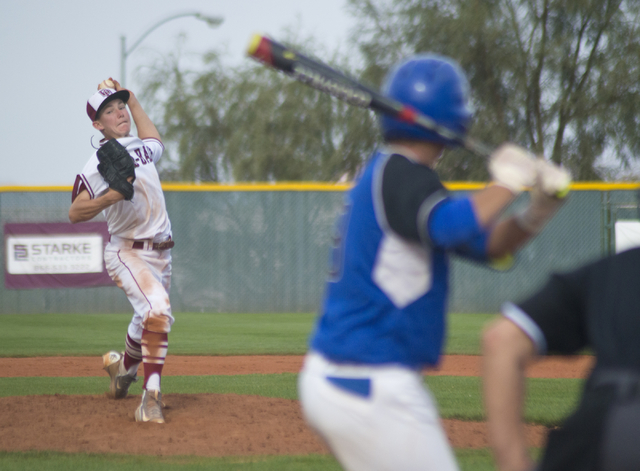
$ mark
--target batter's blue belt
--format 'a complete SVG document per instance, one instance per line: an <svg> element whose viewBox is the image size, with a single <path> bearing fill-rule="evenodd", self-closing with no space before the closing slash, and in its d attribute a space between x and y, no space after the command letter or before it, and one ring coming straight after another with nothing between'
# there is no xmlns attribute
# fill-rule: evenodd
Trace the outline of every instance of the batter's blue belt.
<svg viewBox="0 0 640 471"><path fill-rule="evenodd" d="M362 397L369 397L371 393L371 378L349 378L330 376L326 376L327 380L339 388L347 391Z"/></svg>

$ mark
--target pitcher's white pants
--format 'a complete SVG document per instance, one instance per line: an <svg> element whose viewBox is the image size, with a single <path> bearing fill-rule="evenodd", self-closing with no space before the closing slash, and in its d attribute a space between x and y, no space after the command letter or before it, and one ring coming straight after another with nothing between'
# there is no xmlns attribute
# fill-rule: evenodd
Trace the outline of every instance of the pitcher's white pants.
<svg viewBox="0 0 640 471"><path fill-rule="evenodd" d="M325 441L341 465L348 471L458 471L455 458L444 431L430 392L424 387L421 374L410 369L396 366L348 365L333 363L316 353L310 352L306 357L299 379L299 396L306 421ZM370 380L370 394L366 396L335 384L327 377L351 380L355 379Z"/></svg>
<svg viewBox="0 0 640 471"><path fill-rule="evenodd" d="M107 271L118 287L124 290L134 310L134 314L128 328L128 334L134 340L140 343L143 329L161 333L168 333L174 321L172 314L169 296L171 273L171 250L145 250L123 248L112 241L107 246L104 254Z"/></svg>

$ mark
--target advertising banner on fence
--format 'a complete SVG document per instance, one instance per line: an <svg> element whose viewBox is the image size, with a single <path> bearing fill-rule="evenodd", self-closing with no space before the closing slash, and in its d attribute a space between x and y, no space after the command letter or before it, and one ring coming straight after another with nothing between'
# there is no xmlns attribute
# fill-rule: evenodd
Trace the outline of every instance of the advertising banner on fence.
<svg viewBox="0 0 640 471"><path fill-rule="evenodd" d="M5 287L9 289L61 288L114 285L105 268L103 257L104 248L109 239L108 231L106 222L87 222L73 225L69 223L5 223L4 228L5 250Z"/></svg>

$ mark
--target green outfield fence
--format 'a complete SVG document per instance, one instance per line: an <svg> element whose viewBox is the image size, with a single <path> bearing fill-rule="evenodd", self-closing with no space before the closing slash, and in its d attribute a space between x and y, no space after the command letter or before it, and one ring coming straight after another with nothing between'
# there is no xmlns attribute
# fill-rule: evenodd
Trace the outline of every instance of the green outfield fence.
<svg viewBox="0 0 640 471"><path fill-rule="evenodd" d="M349 184L299 183L272 184L164 184L164 188L176 245L173 250L172 305L175 312L315 312L321 301L331 230ZM456 258L451 265L452 287L449 306L451 312L495 312L504 300L520 298L540 286L550 272L569 269L613 251L615 220L637 219L636 194L639 183L573 183L571 197L540 236L519 253L516 265L506 272L494 271ZM97 313L130 312L130 307L122 291L115 287L15 290L5 288L3 269L0 287L0 313ZM6 223L68 222L71 187L0 187L0 228ZM446 183L453 193L471 192L484 187L485 183ZM526 204L527 195L523 195L508 210L514 211ZM5 248L0 254L5 267Z"/></svg>

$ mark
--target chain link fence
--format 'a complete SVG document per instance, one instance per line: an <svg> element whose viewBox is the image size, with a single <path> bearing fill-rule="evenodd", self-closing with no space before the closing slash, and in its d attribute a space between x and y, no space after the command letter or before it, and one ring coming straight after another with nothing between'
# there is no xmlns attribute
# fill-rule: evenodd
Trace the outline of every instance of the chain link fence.
<svg viewBox="0 0 640 471"><path fill-rule="evenodd" d="M328 258L330 239L334 221L341 209L345 185L283 185L209 187L166 185L165 192L174 238L171 302L174 312L315 312L320 306ZM595 185L577 185L568 201L541 234L517 255L516 263L509 271L497 271L459 259L453 259L451 266L452 281L449 312L495 312L506 299L517 300L539 287L551 272L570 269L613 251L613 233L616 219L637 219L635 188L631 185ZM3 269L0 290L0 313L97 313L130 312L131 308L123 292L115 287L13 290L5 289ZM0 190L0 223L49 222L67 222L71 191L43 191L35 188L22 191ZM523 195L509 209L510 213L525 205L527 196ZM456 193L470 186L448 185ZM0 256L5 267L5 249Z"/></svg>

